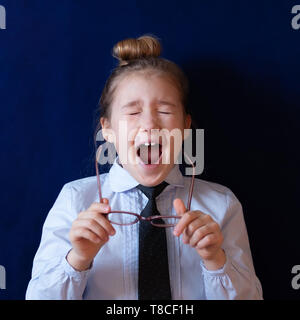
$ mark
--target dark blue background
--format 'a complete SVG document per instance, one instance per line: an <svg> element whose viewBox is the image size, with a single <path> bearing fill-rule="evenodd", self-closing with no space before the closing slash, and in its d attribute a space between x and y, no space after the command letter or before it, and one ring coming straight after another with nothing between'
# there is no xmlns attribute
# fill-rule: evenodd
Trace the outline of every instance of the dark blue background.
<svg viewBox="0 0 300 320"><path fill-rule="evenodd" d="M188 75L191 83L191 102L194 118L205 131L205 168L202 178L223 184L232 189L243 205L256 272L262 283L265 299L299 299L300 292L291 288L291 268L300 262L299 237L300 215L299 194L299 142L298 126L300 111L299 75L300 69L300 32L291 28L291 8L297 1L132 1L65 0L53 1L44 0L8 1L0 0L0 5L6 6L7 30L0 30L1 176L0 261L7 271L7 290L0 290L0 299L24 299L31 271L33 258L39 244L42 225L61 188L67 182L93 174L93 130L95 109L105 81L116 62L111 55L111 49L116 42L127 37L137 37L145 33L152 33L162 39L163 56L178 63Z"/></svg>

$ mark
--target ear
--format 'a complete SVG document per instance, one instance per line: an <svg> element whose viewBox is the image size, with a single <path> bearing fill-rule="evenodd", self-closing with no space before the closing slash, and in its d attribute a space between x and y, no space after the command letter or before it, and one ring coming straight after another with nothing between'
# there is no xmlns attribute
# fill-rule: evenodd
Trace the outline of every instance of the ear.
<svg viewBox="0 0 300 320"><path fill-rule="evenodd" d="M190 129L191 128L192 118L191 120L191 115L189 114L187 114L185 118L185 127L186 129Z"/></svg>
<svg viewBox="0 0 300 320"><path fill-rule="evenodd" d="M189 114L187 114L184 121L185 121L185 129L189 129L191 128L192 118L191 120L191 115ZM185 140L188 136L189 138L190 132L190 130L184 130L184 138Z"/></svg>
<svg viewBox="0 0 300 320"><path fill-rule="evenodd" d="M115 141L115 139L114 134L109 121L106 117L101 117L100 120L100 122L102 129L101 129L103 137L107 142L114 143Z"/></svg>

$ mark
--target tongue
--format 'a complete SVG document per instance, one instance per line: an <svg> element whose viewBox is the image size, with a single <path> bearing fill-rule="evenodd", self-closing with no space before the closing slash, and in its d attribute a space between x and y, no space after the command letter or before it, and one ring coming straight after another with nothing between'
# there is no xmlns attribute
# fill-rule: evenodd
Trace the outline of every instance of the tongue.
<svg viewBox="0 0 300 320"><path fill-rule="evenodd" d="M140 157L142 161L146 164L153 164L157 162L159 158L160 154L158 145L153 147L148 146L150 147L141 147L140 152Z"/></svg>

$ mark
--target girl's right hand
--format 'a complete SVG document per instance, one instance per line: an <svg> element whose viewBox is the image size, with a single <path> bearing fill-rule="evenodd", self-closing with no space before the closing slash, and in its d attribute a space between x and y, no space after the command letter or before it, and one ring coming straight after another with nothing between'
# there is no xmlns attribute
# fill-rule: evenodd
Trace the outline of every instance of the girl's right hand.
<svg viewBox="0 0 300 320"><path fill-rule="evenodd" d="M69 252L66 259L73 268L79 271L85 270L89 268L94 258L103 245L109 240L109 235L115 235L115 230L111 224L103 214L109 212L110 208L108 203L108 199L104 198L102 203L94 203L85 211L80 212L77 218L73 223L69 235L73 247Z"/></svg>

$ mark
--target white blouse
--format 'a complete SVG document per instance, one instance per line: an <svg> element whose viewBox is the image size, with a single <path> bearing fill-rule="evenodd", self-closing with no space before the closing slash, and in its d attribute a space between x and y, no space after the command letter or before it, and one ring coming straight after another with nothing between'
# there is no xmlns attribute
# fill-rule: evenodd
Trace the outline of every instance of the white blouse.
<svg viewBox="0 0 300 320"><path fill-rule="evenodd" d="M66 256L71 248L69 233L72 223L80 212L87 209L92 203L98 201L96 176L92 176L67 183L63 187L48 215L44 223L41 242L33 262L32 277L27 288L26 299L74 299L133 300L138 299L138 224L127 226L114 225L116 232L100 250L94 259L92 266L89 270L79 272L72 268L66 260ZM195 178L194 190L191 205L191 210L199 210L210 215L220 225L224 239L222 247L226 254L226 262L222 269L212 271L206 269L200 257L194 248L182 243L182 236L178 237L173 235L173 228L166 228L171 291L173 300L222 299L262 299L262 290L260 282L256 276L253 265L242 207L239 201L230 189L219 184ZM134 212L139 214L147 204L148 199L141 191L135 188L139 183L121 166L117 158L108 173L101 174L102 196L108 199L112 210L121 210ZM163 215L177 215L172 204L174 198L181 198L186 204L191 177L182 176L177 163L164 181L170 183L156 199L158 211Z"/></svg>

